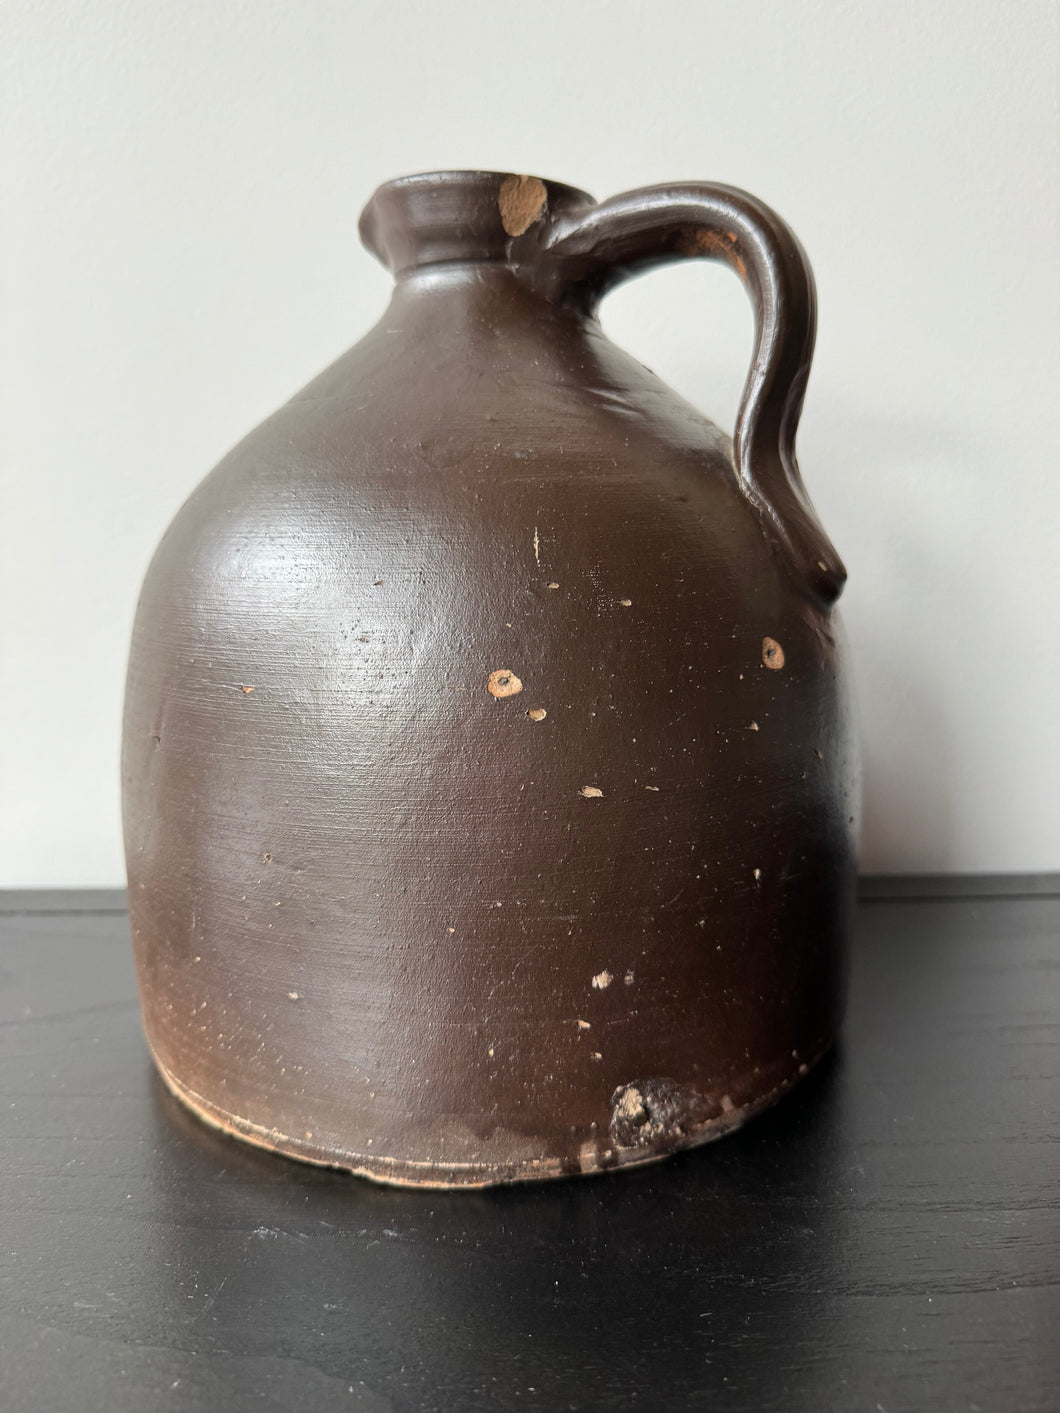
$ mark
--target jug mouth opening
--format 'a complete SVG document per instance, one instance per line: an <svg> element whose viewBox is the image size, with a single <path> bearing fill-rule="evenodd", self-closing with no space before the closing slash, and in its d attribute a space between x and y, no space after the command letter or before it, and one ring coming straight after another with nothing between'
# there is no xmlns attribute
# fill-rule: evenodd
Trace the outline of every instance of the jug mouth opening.
<svg viewBox="0 0 1060 1413"><path fill-rule="evenodd" d="M470 170L455 170L408 175L386 182L377 189L361 213L359 229L362 242L396 278L432 263L514 261L512 244L528 233L540 237L558 217L585 210L596 203L588 193L566 184L526 174Z"/></svg>

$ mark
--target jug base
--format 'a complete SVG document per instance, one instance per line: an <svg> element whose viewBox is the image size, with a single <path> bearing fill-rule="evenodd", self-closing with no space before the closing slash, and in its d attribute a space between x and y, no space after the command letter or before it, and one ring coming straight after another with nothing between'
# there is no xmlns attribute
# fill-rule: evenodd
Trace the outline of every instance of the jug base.
<svg viewBox="0 0 1060 1413"><path fill-rule="evenodd" d="M675 1154L721 1139L776 1103L815 1068L832 1047L834 1039L774 1087L750 1102L661 1140L651 1147L601 1149L587 1143L569 1156L552 1156L503 1162L446 1164L332 1150L315 1145L310 1139L291 1136L230 1113L185 1086L152 1054L153 1062L170 1092L203 1122L226 1135L293 1160L335 1169L385 1185L432 1190L474 1189L596 1174L655 1163Z"/></svg>

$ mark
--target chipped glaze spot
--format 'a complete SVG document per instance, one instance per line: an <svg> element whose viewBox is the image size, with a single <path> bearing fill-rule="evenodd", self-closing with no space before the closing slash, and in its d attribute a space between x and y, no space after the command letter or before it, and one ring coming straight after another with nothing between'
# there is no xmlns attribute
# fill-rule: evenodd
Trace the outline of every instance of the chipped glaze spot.
<svg viewBox="0 0 1060 1413"><path fill-rule="evenodd" d="M509 669L497 669L489 674L487 681L487 690L496 698L505 698L517 694L522 691L523 685L520 679Z"/></svg>
<svg viewBox="0 0 1060 1413"><path fill-rule="evenodd" d="M780 643L768 636L762 639L762 661L765 666L773 670L781 670L785 664L785 655Z"/></svg>
<svg viewBox="0 0 1060 1413"><path fill-rule="evenodd" d="M517 237L525 233L543 213L547 203L547 190L540 178L524 175L509 175L501 184L498 196L498 205L503 227L508 236Z"/></svg>

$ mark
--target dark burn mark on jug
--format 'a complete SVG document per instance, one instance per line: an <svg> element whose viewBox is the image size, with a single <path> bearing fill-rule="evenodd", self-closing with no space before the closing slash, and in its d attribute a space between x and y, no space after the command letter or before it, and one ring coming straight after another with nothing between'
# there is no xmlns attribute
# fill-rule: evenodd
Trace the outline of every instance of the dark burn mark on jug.
<svg viewBox="0 0 1060 1413"><path fill-rule="evenodd" d="M692 1087L666 1078L633 1081L615 1090L611 1098L612 1114L609 1126L610 1136L616 1147L625 1149L653 1147L683 1137L712 1116L717 1106Z"/></svg>

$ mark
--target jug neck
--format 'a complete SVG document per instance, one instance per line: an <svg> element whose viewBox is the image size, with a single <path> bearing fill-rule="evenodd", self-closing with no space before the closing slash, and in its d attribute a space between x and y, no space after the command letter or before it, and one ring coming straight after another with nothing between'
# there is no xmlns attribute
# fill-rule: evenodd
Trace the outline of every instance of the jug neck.
<svg viewBox="0 0 1060 1413"><path fill-rule="evenodd" d="M589 208L595 203L589 195L575 188L530 176L502 172L456 171L411 175L386 183L377 190L365 208L359 223L362 242L399 281L423 269L453 264L518 265L521 239L529 234L528 247L557 219Z"/></svg>
<svg viewBox="0 0 1060 1413"><path fill-rule="evenodd" d="M456 340L454 345L466 351L484 340L484 347L495 352L497 332L504 328L506 338L521 347L552 337L553 325L572 321L582 327L595 321L592 315L555 304L537 289L526 272L501 261L461 261L415 267L402 273L396 280L381 326L384 333L404 335L402 340L437 347L447 339Z"/></svg>

